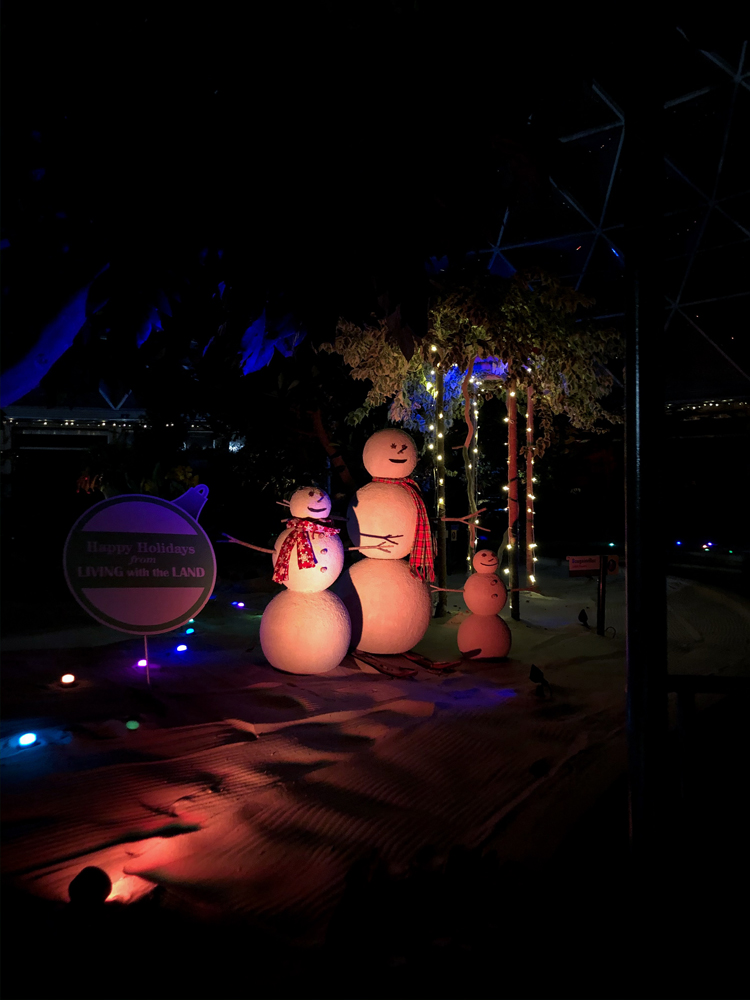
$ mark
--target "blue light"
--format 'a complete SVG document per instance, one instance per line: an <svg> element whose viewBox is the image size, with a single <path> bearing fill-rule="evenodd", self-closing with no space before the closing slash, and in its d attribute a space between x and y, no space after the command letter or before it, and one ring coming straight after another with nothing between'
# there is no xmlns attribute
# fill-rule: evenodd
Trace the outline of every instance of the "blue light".
<svg viewBox="0 0 750 1000"><path fill-rule="evenodd" d="M19 737L18 742L19 746L29 746L33 744L37 741L37 736L34 732L25 733Z"/></svg>
<svg viewBox="0 0 750 1000"><path fill-rule="evenodd" d="M185 630L185 634L190 634L194 633L195 630L193 628L189 628Z"/></svg>
<svg viewBox="0 0 750 1000"><path fill-rule="evenodd" d="M189 624L192 624L195 620L196 619L193 618L189 619Z"/></svg>
<svg viewBox="0 0 750 1000"><path fill-rule="evenodd" d="M235 606L239 603L236 601L231 602L233 607L234 606Z"/></svg>
<svg viewBox="0 0 750 1000"><path fill-rule="evenodd" d="M614 255L618 257L620 256L618 252L613 248L611 248L612 251Z"/></svg>
<svg viewBox="0 0 750 1000"><path fill-rule="evenodd" d="M706 542L707 546L709 547L713 546L713 543L711 542Z"/></svg>
<svg viewBox="0 0 750 1000"><path fill-rule="evenodd" d="M615 545L615 543L610 542L609 545L609 547L614 547Z"/></svg>
<svg viewBox="0 0 750 1000"><path fill-rule="evenodd" d="M187 650L188 649L187 645L183 644L176 646L176 651L179 652L183 652Z"/></svg>
<svg viewBox="0 0 750 1000"><path fill-rule="evenodd" d="M676 541L676 543L675 544L679 546L680 545L682 544L681 541Z"/></svg>

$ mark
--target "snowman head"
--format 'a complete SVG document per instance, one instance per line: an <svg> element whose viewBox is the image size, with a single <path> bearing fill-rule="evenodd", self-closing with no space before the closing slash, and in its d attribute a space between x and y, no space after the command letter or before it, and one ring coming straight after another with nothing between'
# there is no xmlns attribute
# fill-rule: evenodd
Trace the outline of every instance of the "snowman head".
<svg viewBox="0 0 750 1000"><path fill-rule="evenodd" d="M415 442L407 432L396 429L386 429L375 433L366 441L363 452L363 461L366 469L374 478L404 478L410 476L417 464L417 451Z"/></svg>
<svg viewBox="0 0 750 1000"><path fill-rule="evenodd" d="M329 516L331 508L331 500L325 492L315 487L307 487L296 490L290 501L290 512L293 517L312 519L325 519Z"/></svg>
<svg viewBox="0 0 750 1000"><path fill-rule="evenodd" d="M498 568L498 558L495 552L489 549L482 549L475 553L473 560L473 567L477 573L488 574L488 573L495 574Z"/></svg>

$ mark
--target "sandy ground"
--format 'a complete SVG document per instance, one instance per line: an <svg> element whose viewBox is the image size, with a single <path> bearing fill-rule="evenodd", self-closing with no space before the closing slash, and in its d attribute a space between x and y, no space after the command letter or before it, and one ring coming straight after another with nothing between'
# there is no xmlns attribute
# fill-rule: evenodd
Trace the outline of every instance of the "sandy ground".
<svg viewBox="0 0 750 1000"><path fill-rule="evenodd" d="M446 677L420 670L415 680L392 680L349 658L330 674L315 677L283 675L264 663L258 640L260 613L271 595L218 589L188 636L176 633L151 640L152 685L134 664L140 654L140 642L95 624L15 635L4 644L3 871L6 881L45 900L66 901L69 881L87 864L104 868L113 882L112 898L131 903L161 885L171 908L195 917L234 913L292 941L321 942L353 862L376 847L392 872L404 871L427 844L443 859L454 846L494 848L505 861L550 856L579 818L625 769L624 698L624 583L622 575L609 582L606 638L577 623L582 607L595 623L596 582L567 578L567 567L540 562L543 595L523 595L521 622L510 621L514 645L506 663L466 663ZM744 601L690 581L668 579L670 671L738 674L750 672L750 610ZM466 610L460 594L450 594L448 618L434 621L417 650L438 661L456 658L456 629ZM39 745L18 753L7 738L29 728L40 734ZM528 674L534 662L552 685L550 696L540 698ZM64 690L55 681L70 670L80 683ZM184 654L174 650L180 640L190 647ZM128 719L140 722L137 731L125 727Z"/></svg>

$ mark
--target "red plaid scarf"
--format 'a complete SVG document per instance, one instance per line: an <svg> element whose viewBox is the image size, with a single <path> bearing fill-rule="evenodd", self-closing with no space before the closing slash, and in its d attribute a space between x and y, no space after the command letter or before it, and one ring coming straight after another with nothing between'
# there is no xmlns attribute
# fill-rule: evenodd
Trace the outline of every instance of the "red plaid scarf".
<svg viewBox="0 0 750 1000"><path fill-rule="evenodd" d="M389 478L373 477L372 482L395 484L401 486L411 495L417 511L417 519L414 539L409 559L410 569L413 575L419 577L425 581L434 581L434 568L432 538L429 520L419 487L415 481L409 478Z"/></svg>
<svg viewBox="0 0 750 1000"><path fill-rule="evenodd" d="M309 534L318 535L333 536L339 534L339 529L327 525L321 521L310 519L300 519L292 517L287 522L287 528L292 529L282 544L276 564L273 576L273 581L284 584L289 578L289 563L293 547L297 546L297 562L299 569L313 568L317 563Z"/></svg>

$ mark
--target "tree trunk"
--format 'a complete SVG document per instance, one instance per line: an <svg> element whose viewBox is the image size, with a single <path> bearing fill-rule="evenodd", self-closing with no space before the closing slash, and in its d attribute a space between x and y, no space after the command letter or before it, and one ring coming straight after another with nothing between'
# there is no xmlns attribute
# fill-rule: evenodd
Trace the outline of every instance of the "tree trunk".
<svg viewBox="0 0 750 1000"><path fill-rule="evenodd" d="M308 411L314 427L315 434L328 455L342 482L351 494L355 493L357 488L344 459L330 440L327 432L323 424L320 410Z"/></svg>
<svg viewBox="0 0 750 1000"><path fill-rule="evenodd" d="M467 426L467 435L462 450L466 478L469 513L473 515L477 511L476 498L476 462L472 460L475 437L475 424L473 419L469 386L469 381L472 375L475 360L471 359L462 386L465 410L465 419ZM469 518L468 527L468 539L467 570L470 574L472 570L472 562L476 547L476 527L474 518Z"/></svg>
<svg viewBox="0 0 750 1000"><path fill-rule="evenodd" d="M514 381L508 385L507 406L509 423L508 432L508 543L511 547L509 553L509 578L511 617L517 621L520 617L519 572L519 493L518 470L517 398Z"/></svg>
<svg viewBox="0 0 750 1000"><path fill-rule="evenodd" d="M435 464L437 507L437 586L443 588L447 587L447 552L446 523L443 519L446 513L445 500L445 437L436 436ZM444 401L444 373L439 368L436 373L436 435L445 434L443 413ZM443 590L437 592L438 596L435 611L435 617L443 616L446 612L447 602L447 593Z"/></svg>
<svg viewBox="0 0 750 1000"><path fill-rule="evenodd" d="M534 388L530 385L527 389L526 440L526 535L525 539L527 586L536 587L536 578L534 562L535 554L534 519L534 486L533 482L534 462Z"/></svg>

